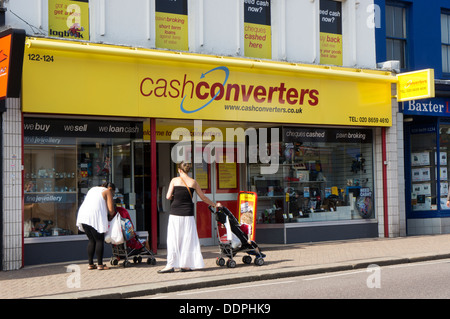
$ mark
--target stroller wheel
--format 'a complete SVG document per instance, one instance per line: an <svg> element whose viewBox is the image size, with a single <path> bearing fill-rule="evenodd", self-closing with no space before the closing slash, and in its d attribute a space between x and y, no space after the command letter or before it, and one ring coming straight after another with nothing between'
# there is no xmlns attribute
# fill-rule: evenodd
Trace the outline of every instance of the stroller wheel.
<svg viewBox="0 0 450 319"><path fill-rule="evenodd" d="M111 258L111 262L110 260L111 265L117 266L118 264L118 259L115 257Z"/></svg>
<svg viewBox="0 0 450 319"><path fill-rule="evenodd" d="M156 265L156 259L154 258L148 258L147 260L147 264Z"/></svg>
<svg viewBox="0 0 450 319"><path fill-rule="evenodd" d="M221 257L219 257L216 259L216 263L218 266L222 266L221 267L225 265L225 259Z"/></svg>
<svg viewBox="0 0 450 319"><path fill-rule="evenodd" d="M126 260L126 261L123 262L123 267L125 268L130 266L130 262Z"/></svg>
<svg viewBox="0 0 450 319"><path fill-rule="evenodd" d="M227 261L227 267L230 268L235 268L236 266L236 262L234 260L230 259Z"/></svg>
<svg viewBox="0 0 450 319"><path fill-rule="evenodd" d="M252 257L248 255L244 256L242 258L243 263L247 264L251 264L252 260Z"/></svg>
<svg viewBox="0 0 450 319"><path fill-rule="evenodd" d="M264 259L260 257L257 257L254 261L255 265L260 266L262 266L264 263Z"/></svg>

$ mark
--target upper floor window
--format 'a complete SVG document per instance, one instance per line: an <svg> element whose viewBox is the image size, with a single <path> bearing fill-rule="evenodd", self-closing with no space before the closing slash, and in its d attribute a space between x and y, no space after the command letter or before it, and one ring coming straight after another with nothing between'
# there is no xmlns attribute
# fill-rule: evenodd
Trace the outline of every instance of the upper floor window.
<svg viewBox="0 0 450 319"><path fill-rule="evenodd" d="M443 73L450 73L450 12L442 12L441 15L441 37L442 59L442 69Z"/></svg>
<svg viewBox="0 0 450 319"><path fill-rule="evenodd" d="M386 5L386 54L387 60L396 60L400 61L400 68L405 69L406 67L406 45L407 41L406 26L406 9L403 7L388 5Z"/></svg>

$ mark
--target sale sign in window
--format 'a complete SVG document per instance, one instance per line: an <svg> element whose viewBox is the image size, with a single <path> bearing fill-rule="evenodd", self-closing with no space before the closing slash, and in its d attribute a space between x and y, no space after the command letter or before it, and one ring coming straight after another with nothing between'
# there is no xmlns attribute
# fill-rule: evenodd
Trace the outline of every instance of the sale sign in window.
<svg viewBox="0 0 450 319"><path fill-rule="evenodd" d="M327 0L320 0L320 11L319 15L320 21L320 64L340 65L344 64L343 63L342 27L342 3L337 1Z"/></svg>

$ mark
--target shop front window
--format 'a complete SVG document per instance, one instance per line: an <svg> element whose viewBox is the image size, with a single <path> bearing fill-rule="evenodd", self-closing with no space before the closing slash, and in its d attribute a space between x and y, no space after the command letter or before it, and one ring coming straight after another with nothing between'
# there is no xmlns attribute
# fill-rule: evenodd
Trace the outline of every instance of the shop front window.
<svg viewBox="0 0 450 319"><path fill-rule="evenodd" d="M429 125L422 125L411 128L411 137L410 141L411 145L411 206L412 212L437 211L438 203L437 197L439 184L438 179L438 164L436 158L436 128L434 123ZM446 166L441 160L440 174L443 178L445 172L443 170ZM447 179L445 175L445 181Z"/></svg>
<svg viewBox="0 0 450 319"><path fill-rule="evenodd" d="M439 152L439 174L438 187L440 194L440 210L446 210L447 213L450 212L450 208L446 206L449 184L449 178L448 174L449 164L448 159L450 155L450 124L441 124L439 130L439 143L440 147Z"/></svg>
<svg viewBox="0 0 450 319"><path fill-rule="evenodd" d="M25 237L57 236L62 235L71 235L77 233L76 229L77 191L76 145L26 145L24 155L25 178L24 201Z"/></svg>
<svg viewBox="0 0 450 319"><path fill-rule="evenodd" d="M24 159L24 237L42 237L72 235L79 234L76 225L77 211L89 189L108 181L113 182L116 186L115 200L117 205L127 208L137 229L142 231L144 214L143 193L143 152L138 151L142 146L142 122L136 122L72 120L66 121L35 118L25 118ZM142 172L138 175L134 174L135 170Z"/></svg>
<svg viewBox="0 0 450 319"><path fill-rule="evenodd" d="M367 129L321 129L313 128L283 127L280 145L278 172L271 174L260 174L260 166L265 164L249 164L249 183L251 191L256 192L258 196L257 223L276 223L370 219L375 218L374 203L373 143L372 138L372 131Z"/></svg>

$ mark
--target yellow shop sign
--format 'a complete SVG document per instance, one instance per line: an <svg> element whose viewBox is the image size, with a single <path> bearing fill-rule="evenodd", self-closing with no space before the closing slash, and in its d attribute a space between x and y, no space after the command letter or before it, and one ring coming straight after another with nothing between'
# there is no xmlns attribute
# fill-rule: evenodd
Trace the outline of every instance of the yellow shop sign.
<svg viewBox="0 0 450 319"><path fill-rule="evenodd" d="M398 80L397 87L397 100L400 102L404 101L421 99L426 98L431 98L435 96L434 75L434 69L426 69L418 71L402 73L397 76Z"/></svg>
<svg viewBox="0 0 450 319"><path fill-rule="evenodd" d="M68 41L28 38L26 48L23 75L23 111L37 113L76 114L231 121L378 126L391 126L391 83L396 83L396 78L387 72L313 66L279 62L257 61L249 59L222 57L95 44L81 44Z"/></svg>

